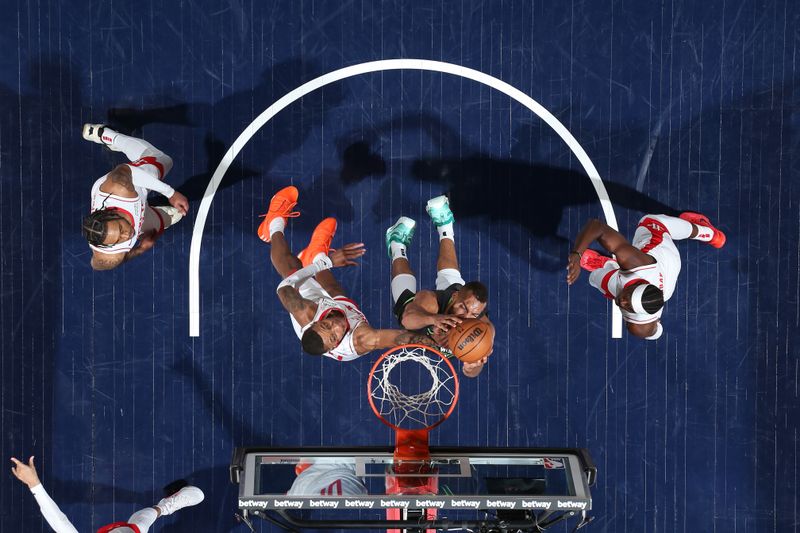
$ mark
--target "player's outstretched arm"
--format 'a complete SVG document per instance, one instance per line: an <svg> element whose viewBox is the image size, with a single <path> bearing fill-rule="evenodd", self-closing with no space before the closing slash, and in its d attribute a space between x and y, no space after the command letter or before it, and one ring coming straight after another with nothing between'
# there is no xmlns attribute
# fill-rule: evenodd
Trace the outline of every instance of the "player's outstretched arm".
<svg viewBox="0 0 800 533"><path fill-rule="evenodd" d="M466 362L462 364L462 373L467 377L473 378L478 376L480 374L488 360L488 355L477 362L471 363L466 363Z"/></svg>
<svg viewBox="0 0 800 533"><path fill-rule="evenodd" d="M631 245L623 235L598 219L590 219L575 239L575 244L569 255L567 269L567 281L570 285L576 281L580 274L580 260L581 256L591 243L596 241L610 253L616 256L616 260L624 270L652 263L653 259Z"/></svg>
<svg viewBox="0 0 800 533"><path fill-rule="evenodd" d="M12 468L13 475L28 487L34 495L40 507L40 511L52 529L57 533L79 533L73 525L61 511L57 505L50 497L44 489L38 477L34 463L34 458L32 455L26 464L12 457L11 461L14 465Z"/></svg>
<svg viewBox="0 0 800 533"><path fill-rule="evenodd" d="M137 198L136 186L157 192L166 197L171 205L179 210L182 215L186 215L189 208L188 199L182 194L164 182L151 175L142 169L123 164L114 168L108 175L105 181L100 187L100 191L128 198Z"/></svg>
<svg viewBox="0 0 800 533"><path fill-rule="evenodd" d="M356 329L353 334L354 346L359 354L364 354L377 349L386 349L405 344L420 344L435 348L439 348L431 338L426 335L404 330L388 329L375 329L365 324Z"/></svg>
<svg viewBox="0 0 800 533"><path fill-rule="evenodd" d="M442 331L445 331L459 324L461 319L453 315L448 315L438 314L438 305L435 294L431 291L427 290L417 292L413 301L407 304L402 315L401 325L405 328L411 330L416 330L431 326Z"/></svg>
<svg viewBox="0 0 800 533"><path fill-rule="evenodd" d="M355 259L358 259L366 253L366 250L363 243L349 243L338 249L331 249L329 255L333 267L354 266L358 265Z"/></svg>

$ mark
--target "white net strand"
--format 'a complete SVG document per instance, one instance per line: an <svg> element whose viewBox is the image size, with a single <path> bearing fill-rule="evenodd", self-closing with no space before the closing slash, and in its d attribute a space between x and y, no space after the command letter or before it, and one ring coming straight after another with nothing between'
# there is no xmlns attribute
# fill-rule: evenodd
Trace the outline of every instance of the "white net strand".
<svg viewBox="0 0 800 533"><path fill-rule="evenodd" d="M374 370L371 393L376 402L380 414L397 427L414 426L429 427L445 416L456 397L454 386L455 378L444 359L437 355L432 356L422 347L402 347L395 352L388 354L380 366ZM431 385L429 390L413 394L405 394L397 384L391 382L391 373L404 363L417 364L420 375L430 377ZM406 429L416 429L416 427L409 427Z"/></svg>

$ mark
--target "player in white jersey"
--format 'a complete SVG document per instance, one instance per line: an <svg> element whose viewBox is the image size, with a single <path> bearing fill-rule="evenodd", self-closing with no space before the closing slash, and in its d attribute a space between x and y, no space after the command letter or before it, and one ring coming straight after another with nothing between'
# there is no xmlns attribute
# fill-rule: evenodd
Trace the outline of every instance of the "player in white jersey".
<svg viewBox="0 0 800 533"><path fill-rule="evenodd" d="M571 285L579 278L581 268L591 272L589 282L606 297L615 301L621 310L629 333L648 340L655 340L663 334L663 327L660 321L664 304L673 294L681 266L681 260L674 241L688 239L705 242L716 248L721 248L726 240L724 233L713 226L707 217L694 212L683 212L679 218L666 215L646 215L639 222L632 243L628 242L619 232L597 219L590 220L576 237L575 245L569 256L567 268L567 282ZM614 260L587 248L594 240L614 256Z"/></svg>
<svg viewBox="0 0 800 533"><path fill-rule="evenodd" d="M287 219L300 215L292 210L297 203L298 191L294 186L289 186L277 192L271 200L268 212L258 230L259 238L271 244L270 258L274 267L283 279L277 289L278 298L291 316L294 328L305 352L314 355L322 355L340 361L352 360L374 350L412 343L418 343L433 346L433 341L426 336L402 330L385 330L372 328L356 303L349 299L331 273L330 268L357 265L355 261L366 252L362 243L349 243L338 250L331 250L330 245L336 230L336 219L326 218L315 229L308 247L296 256L292 253L284 236Z"/></svg>
<svg viewBox="0 0 800 533"><path fill-rule="evenodd" d="M290 496L359 496L368 494L367 489L362 480L355 473L355 468L353 464L300 462L295 469L297 476L290 489L286 494Z"/></svg>
<svg viewBox="0 0 800 533"><path fill-rule="evenodd" d="M169 515L185 507L197 505L203 501L204 495L200 489L189 485L183 480L168 485L165 490L168 494L154 506L136 511L127 521L108 524L98 529L97 533L146 533L158 517ZM27 465L15 458L11 458L13 465L12 472L15 477L28 486L39 505L41 513L55 533L78 533L78 531L45 490L38 477L34 463L34 458L30 457Z"/></svg>
<svg viewBox="0 0 800 533"><path fill-rule="evenodd" d="M178 221L188 212L189 204L185 196L162 181L172 167L172 159L144 140L120 134L103 125L86 123L83 127L83 139L107 146L110 150L122 152L129 158L129 163L119 165L95 182L91 191L91 213L83 220L82 231L92 250L91 266L96 270L109 270L149 250L165 229ZM152 189L167 197L171 207L152 207L147 204L147 195Z"/></svg>

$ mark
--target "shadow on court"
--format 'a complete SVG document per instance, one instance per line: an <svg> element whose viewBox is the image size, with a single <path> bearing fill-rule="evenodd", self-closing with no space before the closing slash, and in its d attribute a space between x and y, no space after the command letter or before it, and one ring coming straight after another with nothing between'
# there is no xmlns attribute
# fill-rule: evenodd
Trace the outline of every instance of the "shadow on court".
<svg viewBox="0 0 800 533"><path fill-rule="evenodd" d="M465 155L415 159L408 164L408 173L414 180L434 185L433 190L448 194L458 224L475 230L484 229L486 223L513 222L526 230L533 244L526 239L514 240L508 243L511 252L528 261L536 268L549 271L561 270L573 236L559 234L565 213L572 207L598 205L598 195L589 179L583 172L513 157L502 158L487 155L472 147L440 119L428 112L406 114L376 126L356 139L355 133L345 135L339 140L343 169L339 179L347 186L371 176L385 176L387 165L375 148L381 137L398 130L415 130L430 140L433 152ZM673 208L625 185L605 180L604 185L614 206L646 213L677 214ZM397 179L384 184L381 198L393 198L403 214L417 212L420 199L410 196L416 190ZM526 124L517 128L511 137L518 141L510 150L511 155L527 151L527 143L543 144L539 124ZM373 215L388 224L386 203L381 201L373 205Z"/></svg>
<svg viewBox="0 0 800 533"><path fill-rule="evenodd" d="M16 81L13 87L0 82L0 232L0 355L2 362L2 458L9 467L8 457L16 456L23 460L34 454L46 487L53 467L54 366L59 343L63 336L63 278L82 269L79 258L64 252L64 236L79 229L79 211L73 202L78 193L72 185L72 174L61 162L61 154L72 152L78 143L71 134L74 123L81 114L85 96L81 89L79 68L66 57L56 54L37 54L30 50L30 57L13 76ZM6 477L0 485L0 531L33 531L41 528L38 506L28 490L6 471Z"/></svg>
<svg viewBox="0 0 800 533"><path fill-rule="evenodd" d="M203 372L200 366L190 356L176 361L172 368L175 373L190 382L192 388L200 398L205 412L204 416L212 418L220 424L226 436L225 439L234 446L242 446L241 442L237 443L237 436L243 437L250 443L256 442L266 447L272 442L271 436L247 424L243 418L235 414L229 405L230 401L223 397ZM230 482L227 464L197 470L187 475L186 480L205 491L207 498L196 511L208 519L203 523L215 525L208 531L229 531L238 525L234 515L237 508L236 499L238 488ZM178 513L169 531L186 532L196 531L197 519L188 512L184 514ZM234 452L231 447L230 456Z"/></svg>
<svg viewBox="0 0 800 533"><path fill-rule="evenodd" d="M264 71L252 89L237 92L214 103L184 102L179 94L161 95L155 98L159 105L140 107L116 107L108 111L109 124L125 133L140 136L145 126L154 125L182 126L197 130L197 124L213 124L213 129L194 132L195 143L202 143L205 162L201 170L183 178L173 174L190 168L192 161L181 161L176 148L165 144L162 149L176 160L176 167L169 179L193 204L201 200L215 171L234 140L266 108L291 90L323 73L315 62L294 58L279 63ZM343 220L352 220L354 213L340 188L323 189L322 182L339 173L340 169L322 169L320 173L307 178L301 175L283 176L271 174L277 160L300 149L314 129L322 125L328 112L340 105L344 99L341 84L332 84L310 94L281 111L256 133L227 170L217 192L219 199L231 189L245 187L243 209L233 212L217 211L224 223L238 227L250 235L257 224L257 215L266 211L271 194L293 181L301 190L304 208L312 207L317 212L335 213ZM319 221L312 217L303 217L293 225L309 230ZM152 203L156 205L166 200L158 198Z"/></svg>

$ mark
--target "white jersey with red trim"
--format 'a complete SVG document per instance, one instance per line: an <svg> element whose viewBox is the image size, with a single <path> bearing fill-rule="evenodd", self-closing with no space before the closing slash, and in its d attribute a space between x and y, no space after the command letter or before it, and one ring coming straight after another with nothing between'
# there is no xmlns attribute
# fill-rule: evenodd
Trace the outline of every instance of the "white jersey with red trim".
<svg viewBox="0 0 800 533"><path fill-rule="evenodd" d="M141 187L134 187L138 196L134 198L126 198L116 195L100 191L100 186L107 180L107 175L97 180L94 184L91 191L91 212L107 208L113 208L127 213L134 222L132 239L109 246L95 246L90 244L90 248L102 253L112 254L130 251L135 245L141 233L146 211L148 190Z"/></svg>
<svg viewBox="0 0 800 533"><path fill-rule="evenodd" d="M369 323L354 301L343 296L332 297L313 279L308 279L299 288L300 295L304 298L312 301L317 304L317 310L311 322L303 327L290 315L293 326L298 338L302 339L303 333L314 323L324 318L332 310L343 312L348 324L348 329L338 346L322 355L340 361L348 361L353 360L363 355L358 353L354 345L353 334L358 326Z"/></svg>
<svg viewBox="0 0 800 533"><path fill-rule="evenodd" d="M664 224L654 218L644 217L640 222L635 233L632 245L655 259L655 263L623 271L616 262L609 262L609 267L598 273L602 275L599 288L607 298L614 299L625 287L642 280L655 286L662 290L665 302L670 299L674 291L681 268L681 262L679 254L670 234ZM633 313L621 309L623 316L626 321L639 324L651 322L661 317L664 307L654 314Z"/></svg>

